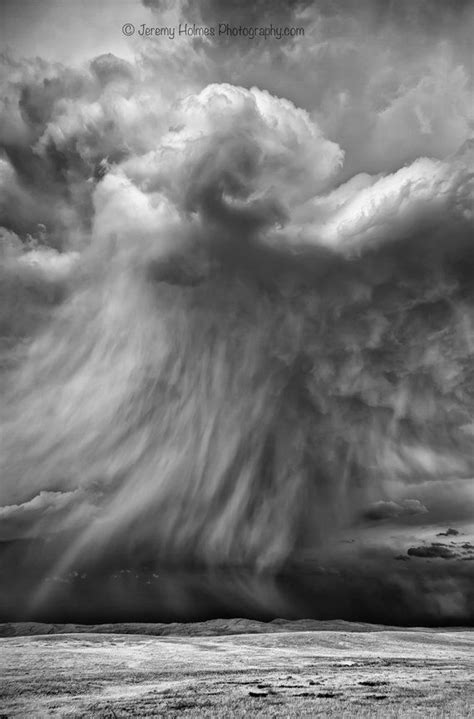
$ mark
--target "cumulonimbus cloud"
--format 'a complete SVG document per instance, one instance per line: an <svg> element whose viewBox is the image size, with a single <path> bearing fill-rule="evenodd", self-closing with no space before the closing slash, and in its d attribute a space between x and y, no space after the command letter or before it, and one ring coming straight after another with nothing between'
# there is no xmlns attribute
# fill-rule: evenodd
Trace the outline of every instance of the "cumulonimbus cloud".
<svg viewBox="0 0 474 719"><path fill-rule="evenodd" d="M4 60L10 72L3 95L0 168L2 291L7 299L2 313L1 506L5 539L59 538L61 552L46 551L30 594L45 599L41 578L82 569L92 572L117 564L238 566L249 571L281 571L307 550L324 553L341 528L353 527L356 534L386 518L394 524L451 521L438 488L443 481L454 489L449 511L463 518L473 470L470 392L473 345L472 251L472 149L461 120L455 125L459 151L446 142L443 157L429 157L418 139L396 159L390 139L408 112L418 114L422 134L436 125L437 111L410 88L396 100L390 70L385 65L387 105L378 115L369 103L358 116L357 80L340 93L339 135L328 131L336 106L315 79L319 107L302 82L306 103L284 97L273 72L259 88L237 63L231 73L216 45L180 44L170 51L202 62L203 79L195 73L181 83L176 75L157 85L156 50L148 49L136 66L109 55L96 58L86 67L73 69L41 62ZM285 43L267 53L293 72L295 44ZM315 25L353 27L343 12L310 17ZM364 141L368 167L363 166L349 131L349 115L357 138L365 137L365 118L373 134ZM416 594L405 563L395 581L406 598ZM464 573L455 616L468 616ZM330 52L318 35L310 50L327 63ZM455 577L442 577L440 595L454 594ZM385 165L378 151L383 128L390 144ZM350 576L365 608L368 601L355 576ZM459 70L460 118L466 85ZM440 616L422 591L430 618ZM352 47L355 34L338 39ZM207 82L225 71L222 82Z"/></svg>

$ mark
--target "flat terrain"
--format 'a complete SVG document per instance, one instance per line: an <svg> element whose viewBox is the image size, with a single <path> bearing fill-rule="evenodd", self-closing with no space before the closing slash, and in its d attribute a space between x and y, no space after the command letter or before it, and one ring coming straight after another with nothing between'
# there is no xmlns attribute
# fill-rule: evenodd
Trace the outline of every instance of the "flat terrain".
<svg viewBox="0 0 474 719"><path fill-rule="evenodd" d="M134 625L116 625L114 634L111 628L83 628L81 632L60 633L69 628L50 625L2 625L0 644L0 674L2 678L0 717L99 717L103 718L148 717L348 717L445 717L456 718L474 716L474 632L467 630L385 630L379 627L354 628L351 624L339 623L336 628L307 631L288 631L288 623L271 623L259 634L257 623L234 620L229 622L188 625L187 636L163 635L162 625L144 625L145 634L129 633ZM257 633L232 633L240 627ZM216 626L227 635L215 636Z"/></svg>

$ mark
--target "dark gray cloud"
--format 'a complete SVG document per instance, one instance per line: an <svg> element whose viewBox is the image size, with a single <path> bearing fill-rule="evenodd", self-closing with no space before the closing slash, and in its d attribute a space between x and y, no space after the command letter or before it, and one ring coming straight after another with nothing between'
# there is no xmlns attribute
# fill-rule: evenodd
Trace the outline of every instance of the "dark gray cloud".
<svg viewBox="0 0 474 719"><path fill-rule="evenodd" d="M406 499L400 504L393 501L388 501L380 500L372 504L364 513L364 518L370 520L381 520L397 518L403 516L411 516L426 513L428 510L418 499Z"/></svg>
<svg viewBox="0 0 474 719"><path fill-rule="evenodd" d="M438 533L437 536L448 536L446 537L453 536L458 536L459 534L460 533L456 530L452 528L448 528L445 532Z"/></svg>
<svg viewBox="0 0 474 719"><path fill-rule="evenodd" d="M427 546L412 547L408 549L408 555L416 557L427 558L458 559L459 555L451 548L441 543L432 543L431 545Z"/></svg>

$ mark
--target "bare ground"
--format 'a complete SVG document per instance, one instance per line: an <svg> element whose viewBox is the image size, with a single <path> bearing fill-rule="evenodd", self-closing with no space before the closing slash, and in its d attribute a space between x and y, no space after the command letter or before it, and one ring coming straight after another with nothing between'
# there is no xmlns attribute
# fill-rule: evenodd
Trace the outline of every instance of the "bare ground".
<svg viewBox="0 0 474 719"><path fill-rule="evenodd" d="M453 719L474 716L474 689L472 680L474 665L474 633L467 630L403 630L351 631L350 627L315 631L287 631L276 625L266 633L209 636L160 636L141 634L74 632L20 636L8 624L10 637L0 638L0 719L7 717L100 717L104 719L131 717L345 717L349 718L368 717L442 717Z"/></svg>

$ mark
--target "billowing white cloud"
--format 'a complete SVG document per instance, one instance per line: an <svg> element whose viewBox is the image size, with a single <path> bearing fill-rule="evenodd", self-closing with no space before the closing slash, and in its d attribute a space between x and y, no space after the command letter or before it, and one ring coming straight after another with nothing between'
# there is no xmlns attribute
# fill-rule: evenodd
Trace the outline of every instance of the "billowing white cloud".
<svg viewBox="0 0 474 719"><path fill-rule="evenodd" d="M472 224L473 216L471 199L473 184L472 173L473 167L472 158L467 154L465 158L456 158L445 162L422 158L390 175L372 177L365 175L357 176L325 197L318 197L310 201L294 214L294 223L290 227L290 235L294 241L303 244L322 244L332 249L349 254L357 254L380 244L405 240L416 235L432 234L432 245L436 245L436 236L444 242L443 235L459 225L464 225L466 229Z"/></svg>
<svg viewBox="0 0 474 719"><path fill-rule="evenodd" d="M343 153L337 145L325 139L307 113L284 99L272 97L267 91L213 84L197 95L186 96L170 113L170 130L161 138L157 148L141 156L136 156L122 163L123 170L145 192L165 192L182 212L197 212L212 220L225 220L226 213L255 219L255 224L272 224L285 221L296 203L314 195L330 183L342 163Z"/></svg>

